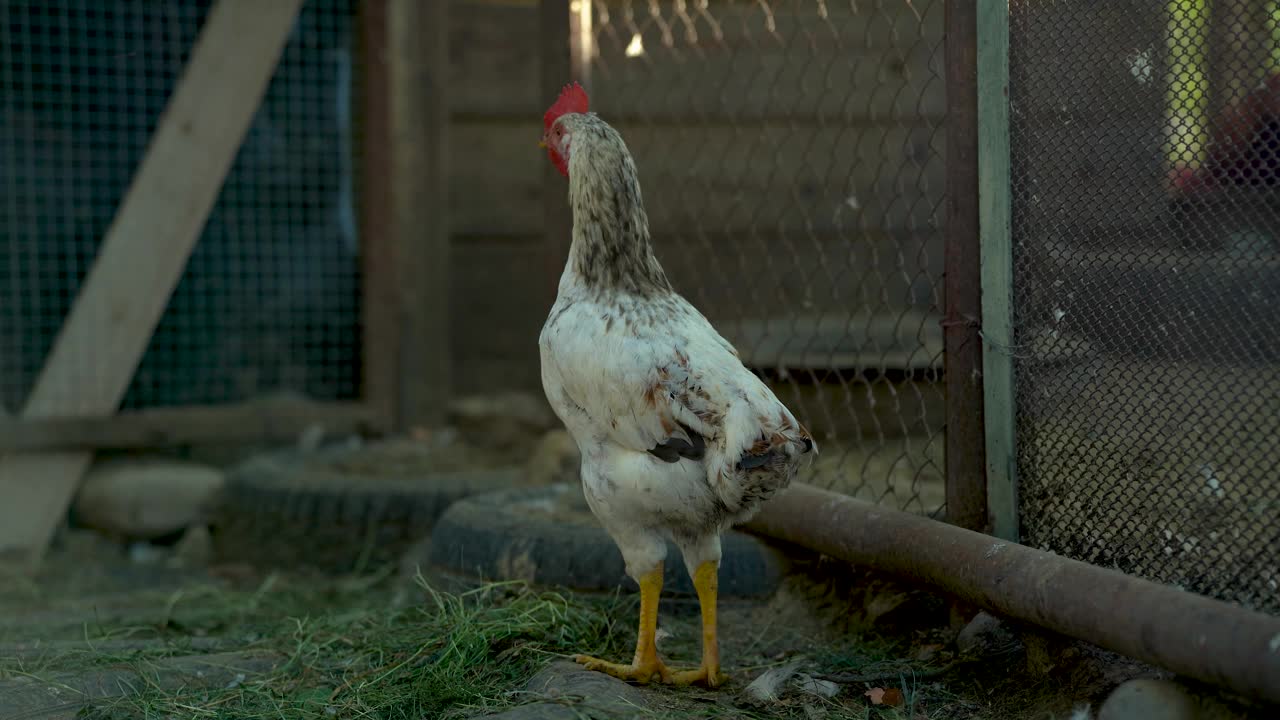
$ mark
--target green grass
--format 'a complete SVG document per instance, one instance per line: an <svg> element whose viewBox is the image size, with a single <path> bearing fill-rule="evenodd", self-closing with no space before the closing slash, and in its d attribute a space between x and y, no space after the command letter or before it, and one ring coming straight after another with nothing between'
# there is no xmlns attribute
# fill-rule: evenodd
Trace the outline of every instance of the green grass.
<svg viewBox="0 0 1280 720"><path fill-rule="evenodd" d="M232 717L237 718L456 718L544 699L522 691L529 678L552 660L580 652L621 659L631 653L637 604L634 595L587 596L532 590L520 583L500 583L446 593L419 576L411 587L380 577L334 579L272 575L252 586L236 590L213 584L194 584L164 595L141 589L143 613L83 624L76 633L84 642L74 650L50 651L33 659L0 659L0 680L22 677L49 680L100 670L129 670L139 674L132 693L97 703L81 716L95 719ZM942 709L957 700L938 684L913 679L923 664L904 660L900 648L890 641L824 642L788 628L756 623L742 614L728 622L726 642L740 676L728 690L715 692L691 688L662 688L651 693L647 707L636 707L634 717L661 720L680 718L807 718L819 709L824 718L916 718L920 708ZM903 708L868 707L860 686L851 685L834 700L809 696L758 709L741 703L736 696L751 678L766 667L791 661L798 651L827 672L874 672L886 677L885 686L901 688L908 702ZM166 684L165 659L239 650L274 654L276 667L265 674L219 680L210 688ZM697 612L666 610L661 625L673 633L662 648L670 663L682 666L698 656ZM928 713L928 718L967 717L967 713Z"/></svg>
<svg viewBox="0 0 1280 720"><path fill-rule="evenodd" d="M448 717L470 708L500 706L522 700L511 693L551 658L572 650L619 655L632 640L614 622L635 615L631 598L574 599L555 593L531 591L518 584L494 584L455 594L441 592L420 581L425 602L398 600L388 588L358 583L338 584L318 592L314 583L291 584L272 575L258 589L237 592L202 586L173 595L152 626L84 628L86 636L101 640L174 634L224 637L230 649L248 648L278 653L282 660L273 672L214 690L166 689L149 682L139 692L102 704L86 716L96 718L175 717L308 718L361 717L394 718ZM82 651L42 657L36 664L0 661L0 676L41 676L52 670L85 670L108 665L133 669L152 677L157 659L189 653L180 641L172 646L116 654Z"/></svg>
<svg viewBox="0 0 1280 720"><path fill-rule="evenodd" d="M463 587L443 579L404 581L386 574L358 579L273 574L234 585L207 580L164 592L139 586L124 613L95 615L83 611L99 601L83 598L66 614L52 613L40 624L5 631L12 641L29 638L59 639L42 654L27 653L22 659L0 657L0 682L22 678L75 684L98 671L131 671L129 694L96 702L79 717L106 720L130 718L414 718L464 718L549 698L525 691L529 679L551 662L579 651L619 660L631 655L638 601L629 593L600 596L538 591L516 582ZM722 648L734 682L720 690L660 687L642 692L643 704L624 716L653 720L684 718L767 720L960 720L1058 717L1024 712L1061 693L1049 683L1032 686L1010 679L1010 659L993 658L935 677L929 671L947 660L916 660L917 645L937 642L930 629L894 631L894 637L880 637L857 621L850 630L832 628L832 617L856 614L863 582L830 584L796 580L770 602L728 600L722 604ZM860 676L859 681L845 678L833 699L792 691L763 707L752 704L742 691L761 671L798 660L804 673ZM689 600L664 605L660 626L669 633L660 649L671 666L686 667L699 656L697 608ZM276 658L274 667L258 674L222 668L203 686L165 666L214 653L242 651ZM871 687L900 689L905 702L899 707L871 705L863 693ZM60 603L45 587L25 597L43 607ZM0 715L6 715L4 686L0 686ZM568 695L559 701L583 712ZM96 618L78 626L71 618Z"/></svg>

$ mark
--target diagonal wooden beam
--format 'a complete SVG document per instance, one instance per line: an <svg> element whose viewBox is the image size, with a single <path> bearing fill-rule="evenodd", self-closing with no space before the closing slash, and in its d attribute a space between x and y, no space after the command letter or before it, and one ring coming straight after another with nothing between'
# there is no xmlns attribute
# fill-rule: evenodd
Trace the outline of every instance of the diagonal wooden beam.
<svg viewBox="0 0 1280 720"><path fill-rule="evenodd" d="M98 254L23 411L24 417L103 416L116 410L203 227L271 77L295 20L301 0L220 0L209 13L186 66ZM0 460L0 551L37 565L93 456L92 452L75 451L14 454Z"/></svg>

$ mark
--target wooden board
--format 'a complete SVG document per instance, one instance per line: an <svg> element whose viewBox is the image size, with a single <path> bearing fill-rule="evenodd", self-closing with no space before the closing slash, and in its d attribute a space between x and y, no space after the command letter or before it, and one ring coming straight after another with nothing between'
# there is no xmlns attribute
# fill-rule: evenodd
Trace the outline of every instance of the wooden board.
<svg viewBox="0 0 1280 720"><path fill-rule="evenodd" d="M0 452L82 449L140 449L203 444L270 443L296 443L305 431L317 426L329 437L364 432L374 425L375 414L361 403L320 402L284 395L264 397L243 403L134 410L110 416L67 418L53 417L18 420L0 418Z"/></svg>
<svg viewBox="0 0 1280 720"><path fill-rule="evenodd" d="M360 226L361 315L363 324L360 341L362 378L360 396L373 412L380 431L391 432L399 421L399 398L398 385L400 332L398 306L400 300L397 284L387 280L396 276L397 265L393 240L391 167L394 150L391 139L391 97L388 67L388 0L368 0L360 4L357 22L359 29L357 54L364 60L360 65L360 111L354 113L355 133L360 140L358 173Z"/></svg>
<svg viewBox="0 0 1280 720"><path fill-rule="evenodd" d="M978 0L977 53L979 225L981 236L982 317L984 393L984 418L988 500L991 534L1016 543L1019 535L1019 507L1016 469L1015 414L1012 315L1013 263L1010 226L1011 192L1010 182L1009 9L1006 0Z"/></svg>
<svg viewBox="0 0 1280 720"><path fill-rule="evenodd" d="M209 14L186 67L123 202L23 411L25 417L96 416L115 412L157 322L193 248L287 40L301 0L282 0L266 4L250 0L221 0ZM38 562L93 456L85 451L11 455L0 460L0 551L24 554L31 563Z"/></svg>
<svg viewBox="0 0 1280 720"><path fill-rule="evenodd" d="M617 124L637 163L651 227L656 234L682 232L695 227L714 233L746 232L753 229L876 230L917 229L942 223L941 193L945 183L942 128L922 122L837 128L803 128L774 125L725 126ZM536 145L541 129L537 116L525 124L454 124L455 147L467 149L451 169L452 229L455 234L483 236L538 234L544 225L541 180L547 161Z"/></svg>
<svg viewBox="0 0 1280 720"><path fill-rule="evenodd" d="M540 363L537 338L554 298L548 296L546 269L547 250L532 239L511 240L475 238L454 248L453 263L451 343L454 347L453 366L457 394L486 393L509 389L524 389L541 394Z"/></svg>
<svg viewBox="0 0 1280 720"><path fill-rule="evenodd" d="M663 23L651 17L648 8L632 4L633 19L628 20L626 3L593 2L592 32L596 53L591 64L593 106L610 117L692 115L744 120L750 116L792 117L802 122L823 114L833 119L941 116L945 113L942 46L942 0L914 0L920 22L907 1L838 3L710 3L704 15L691 8L684 23L671 3L661 4ZM539 55L538 3L451 2L452 76L455 95L454 112L465 118L540 116L551 101L539 85L539 65L529 60ZM646 52L630 58L625 51L638 33Z"/></svg>
<svg viewBox="0 0 1280 720"><path fill-rule="evenodd" d="M387 70L389 74L390 110L391 240L393 244L394 272L385 278L369 278L373 282L396 283L398 300L395 309L400 320L397 369L398 427L436 426L444 422L451 388L449 333L450 318L449 297L449 211L447 185L449 133L448 30L448 3L413 0L388 0Z"/></svg>
<svg viewBox="0 0 1280 720"><path fill-rule="evenodd" d="M660 259L676 287L726 335L752 345L752 353L765 366L782 359L794 365L810 365L824 357L851 367L902 369L931 367L936 361L937 319L920 320L938 302L936 280L942 274L941 234L870 233L850 235L761 235L751 238L720 236L662 236L655 239ZM489 392L500 388L539 388L536 339L551 304L542 288L541 252L535 238L471 238L454 248L452 289L454 366L458 393ZM759 331L762 319L774 322L765 338ZM795 322L777 324L779 308ZM876 319L857 316L868 308L876 308Z"/></svg>
<svg viewBox="0 0 1280 720"><path fill-rule="evenodd" d="M539 49L541 38L538 32L538 9L536 1L518 5L453 1L449 9L452 112L467 119L491 117L515 118L529 116L540 122L541 113L551 101L545 101L539 82Z"/></svg>
<svg viewBox="0 0 1280 720"><path fill-rule="evenodd" d="M659 5L671 31L669 46L646 5L630 3L646 54L626 57L631 38L624 1L593 2L596 49L591 81L593 106L620 129L637 159L658 253L674 283L725 331L766 318L770 307L787 307L800 319L876 306L888 317L937 305L935 280L941 276L945 137L941 0L914 0L920 22L907 2L827 3L825 19L817 2L771 3L772 31L759 3L709 2L706 16L689 7L693 37L670 3ZM543 78L543 52L539 1L454 0L450 8L454 159L450 172L455 373L459 392L487 391L502 387L538 387L536 337L550 302L537 288L540 281L554 281L563 262L563 248L548 260L537 248L557 246L543 234L548 222L548 163L536 146L542 112L552 99L543 87L568 81L571 69ZM784 340L790 346L807 341L802 332ZM720 22L720 35L711 30L708 17Z"/></svg>
<svg viewBox="0 0 1280 720"><path fill-rule="evenodd" d="M712 3L707 16L719 20L718 37L705 17L693 21L694 35L678 23L668 39L644 11L634 24L649 49L642 57L625 57L630 38L623 3L596 3L597 56L592 65L592 105L622 132L639 163L653 224L657 232L680 230L701 219L712 232L730 232L783 219L817 227L916 228L941 220L944 93L941 63L942 7L935 1L915 3L923 18L919 24L907 2L828 4L825 19L816 3L783 4L769 11L775 29L770 33L760 4ZM550 101L532 57L539 57L537 5L454 2L451 6L454 147L461 148L451 170L452 232L465 235L538 235L545 224L545 155L536 148L542 112Z"/></svg>
<svg viewBox="0 0 1280 720"><path fill-rule="evenodd" d="M690 11L686 20L667 7L667 24L644 13L628 23L624 12L595 13L597 55L592 67L593 105L615 116L670 114L746 119L757 117L803 119L822 117L835 124L851 118L942 117L945 113L941 2L922 0L920 8L929 10L918 24L907 2L859 3L738 3L713 5L705 15ZM642 54L627 56L637 37L644 50Z"/></svg>

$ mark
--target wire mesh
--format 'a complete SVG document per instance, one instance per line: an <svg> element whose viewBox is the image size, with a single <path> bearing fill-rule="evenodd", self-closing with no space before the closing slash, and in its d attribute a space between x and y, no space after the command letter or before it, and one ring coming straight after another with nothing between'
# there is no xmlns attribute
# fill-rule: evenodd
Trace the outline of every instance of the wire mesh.
<svg viewBox="0 0 1280 720"><path fill-rule="evenodd" d="M1280 197L1275 193L1280 147L1280 73L1275 2L1231 0L1164 2L1060 0L1054 3L1015 2L1010 7L1010 81L1015 299L1015 357L1020 518L1026 543L1272 613L1280 613L1280 371Z"/></svg>
<svg viewBox="0 0 1280 720"><path fill-rule="evenodd" d="M128 407L227 402L279 390L299 391L318 399L348 399L358 393L358 268L351 181L352 0L307 0L270 84L182 278L145 354L123 404ZM212 3L208 0L6 0L0 3L0 274L0 397L9 411L21 409L139 163Z"/></svg>
<svg viewBox="0 0 1280 720"><path fill-rule="evenodd" d="M762 373L820 441L821 453L809 482L912 511L937 513L943 505L940 293L944 172L943 1L939 0L794 0L635 2L624 0L574 0L576 51L584 61L594 109L621 131L636 159L657 252L673 282L737 347L747 364Z"/></svg>

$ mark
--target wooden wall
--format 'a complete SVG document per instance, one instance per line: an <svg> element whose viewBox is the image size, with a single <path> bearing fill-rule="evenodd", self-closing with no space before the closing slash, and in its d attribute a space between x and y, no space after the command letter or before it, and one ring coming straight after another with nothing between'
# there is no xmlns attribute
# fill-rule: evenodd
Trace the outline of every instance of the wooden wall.
<svg viewBox="0 0 1280 720"><path fill-rule="evenodd" d="M637 160L658 251L674 282L732 338L743 326L737 321L843 313L871 308L881 315L933 306L940 279L943 165L942 1L827 3L811 0L775 3L712 1L704 14L691 5L683 18L668 1L655 19L646 3L608 1L594 5L592 34L597 50L589 80L593 108L621 130ZM542 112L552 99L539 96L537 3L454 0L452 12L453 122L454 343L459 391L538 385L536 337L545 315L546 262L541 254L543 153L537 148ZM645 53L629 58L624 50L639 33Z"/></svg>

